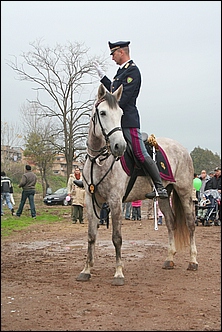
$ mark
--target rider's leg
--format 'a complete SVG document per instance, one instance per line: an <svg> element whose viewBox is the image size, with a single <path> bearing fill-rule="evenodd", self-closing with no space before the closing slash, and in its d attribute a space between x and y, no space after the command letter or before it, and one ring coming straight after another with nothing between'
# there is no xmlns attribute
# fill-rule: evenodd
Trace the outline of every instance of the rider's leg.
<svg viewBox="0 0 222 332"><path fill-rule="evenodd" d="M149 174L153 182L156 189L152 192L145 195L146 198L153 198L157 195L161 198L168 198L168 194L162 183L162 181L156 164L152 158L150 156L147 151L140 132L139 128L123 128L123 133L126 140L130 142L133 150L134 155L136 158L140 163L144 170L146 174Z"/></svg>
<svg viewBox="0 0 222 332"><path fill-rule="evenodd" d="M163 186L162 181L160 176L159 171L156 164L153 159L150 156L145 158L144 163L142 163L143 168L148 172L152 179L156 189L157 193L160 198L168 198L168 195L166 190ZM145 195L146 198L154 198L156 195L155 189L154 191Z"/></svg>

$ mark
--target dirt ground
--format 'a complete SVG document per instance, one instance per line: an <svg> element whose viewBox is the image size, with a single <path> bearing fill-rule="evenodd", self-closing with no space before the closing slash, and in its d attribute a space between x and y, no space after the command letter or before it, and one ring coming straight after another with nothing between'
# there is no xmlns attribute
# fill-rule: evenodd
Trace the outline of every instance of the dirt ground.
<svg viewBox="0 0 222 332"><path fill-rule="evenodd" d="M162 270L162 265L167 255L168 236L165 224L154 230L154 219L148 219L144 210L142 221L129 221L123 219L122 232L123 239L122 254L124 264L125 286L115 286L111 285L115 270L115 253L111 238L111 227L99 226L95 257L95 264L92 270L92 276L89 282L77 282L76 278L84 267L87 248L87 221L83 225L71 223L69 215L64 215L64 220L55 224L47 225L39 225L37 220L26 230L15 232L10 238L2 239L1 248L1 331L8 331L191 331L221 331L221 226L215 226L205 227L201 225L196 228L196 239L199 267L197 271L188 271L189 253L189 248L176 254L175 261L175 270Z"/></svg>

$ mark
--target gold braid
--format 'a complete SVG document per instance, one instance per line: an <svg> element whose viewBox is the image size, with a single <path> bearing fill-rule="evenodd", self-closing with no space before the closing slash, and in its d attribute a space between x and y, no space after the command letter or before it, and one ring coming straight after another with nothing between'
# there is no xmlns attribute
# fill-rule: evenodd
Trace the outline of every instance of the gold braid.
<svg viewBox="0 0 222 332"><path fill-rule="evenodd" d="M155 147L156 151L160 150L159 149L159 146L157 142L154 134L151 134L148 138L147 140L150 145Z"/></svg>

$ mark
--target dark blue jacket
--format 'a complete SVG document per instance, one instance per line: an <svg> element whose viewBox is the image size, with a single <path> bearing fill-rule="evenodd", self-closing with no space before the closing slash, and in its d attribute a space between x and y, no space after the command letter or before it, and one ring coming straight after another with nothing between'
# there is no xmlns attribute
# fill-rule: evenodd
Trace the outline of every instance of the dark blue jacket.
<svg viewBox="0 0 222 332"><path fill-rule="evenodd" d="M139 94L140 89L141 85L141 76L140 72L138 68L132 60L131 60L125 64L123 68L118 70L112 82L109 78L105 76L102 78L101 83L105 86L108 91L112 93L118 89L121 84L123 85L123 92L119 104L123 111L123 114L121 122L121 126L124 128L140 128L140 119L137 107L136 106L136 100Z"/></svg>

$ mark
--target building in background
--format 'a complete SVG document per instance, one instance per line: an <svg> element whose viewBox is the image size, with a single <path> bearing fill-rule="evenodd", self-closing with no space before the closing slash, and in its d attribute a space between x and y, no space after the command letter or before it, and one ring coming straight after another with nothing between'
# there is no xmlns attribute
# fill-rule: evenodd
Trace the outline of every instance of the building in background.
<svg viewBox="0 0 222 332"><path fill-rule="evenodd" d="M18 147L11 147L3 145L1 145L1 161L3 164L8 163L20 163L26 165L27 163L31 166L35 166L35 165L30 158L28 158L24 157L24 151L22 148ZM67 165L65 157L65 155L61 153L55 156L52 167L52 170L54 174L65 176L67 175ZM83 165L82 163L77 161L73 161L73 171L78 166L82 171Z"/></svg>

